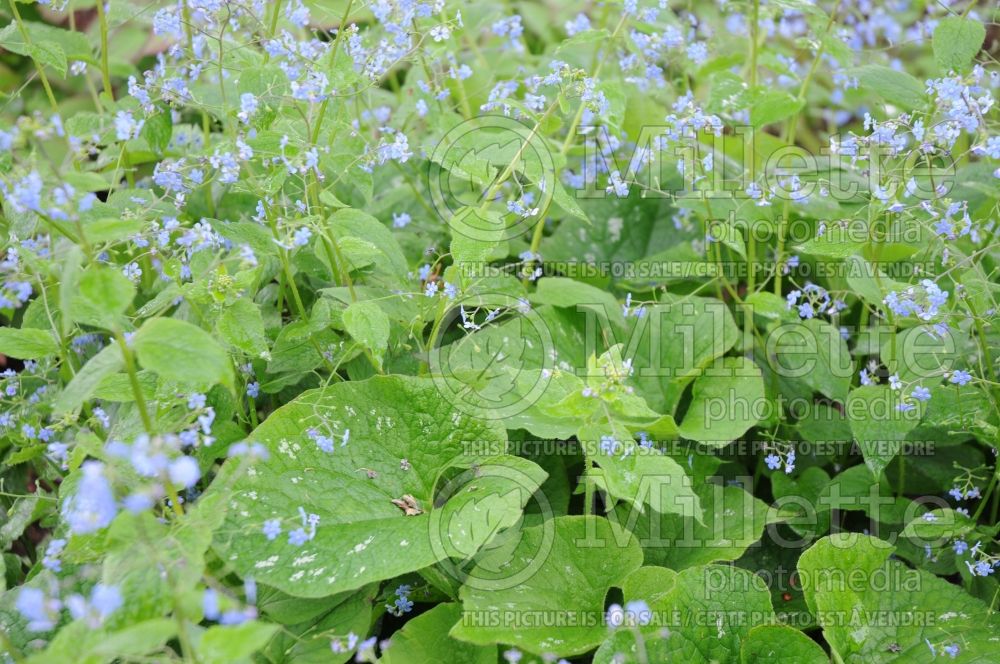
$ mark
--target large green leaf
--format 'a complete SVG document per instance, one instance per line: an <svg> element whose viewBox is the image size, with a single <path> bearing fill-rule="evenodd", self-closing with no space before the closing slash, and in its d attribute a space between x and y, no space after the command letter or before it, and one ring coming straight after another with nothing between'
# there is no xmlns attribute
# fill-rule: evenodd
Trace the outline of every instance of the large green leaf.
<svg viewBox="0 0 1000 664"><path fill-rule="evenodd" d="M616 532L607 520L595 517L565 516L525 529L515 549L488 553L480 558L474 575L480 582L462 587L463 617L450 633L458 639L478 644L506 643L539 655L569 656L585 653L600 644L606 634L603 618L605 597L609 588L620 585L626 576L641 565L642 554L637 542L626 533ZM517 574L525 577L514 586L508 583ZM492 577L496 587L484 581Z"/></svg>
<svg viewBox="0 0 1000 664"><path fill-rule="evenodd" d="M731 561L738 558L752 545L759 540L769 522L769 509L765 503L740 488L707 483L698 486L695 491L705 515L702 521L674 513L646 511L643 515L623 504L617 507L612 516L618 524L630 530L638 539L644 551L646 563L678 570L714 562Z"/></svg>
<svg viewBox="0 0 1000 664"><path fill-rule="evenodd" d="M107 329L114 329L135 295L136 289L130 280L117 270L102 265L92 265L81 274L69 297L69 316L74 322L101 327Z"/></svg>
<svg viewBox="0 0 1000 664"><path fill-rule="evenodd" d="M627 583L626 601L643 600L651 609L650 624L637 628L642 637L641 643L632 629L621 627L613 631L594 656L594 664L638 664L642 662L691 662L696 663L739 662L741 644L748 639L752 627L773 622L774 616L770 596L762 580L750 572L737 568L711 565L688 568L673 577L661 574L644 574L641 584Z"/></svg>
<svg viewBox="0 0 1000 664"><path fill-rule="evenodd" d="M19 359L35 359L59 353L58 344L50 331L30 328L24 329L5 327L0 327L0 354Z"/></svg>
<svg viewBox="0 0 1000 664"><path fill-rule="evenodd" d="M369 301L359 301L351 304L344 310L343 315L344 326L350 335L372 353L378 366L381 365L388 343L390 328L388 317L377 303Z"/></svg>
<svg viewBox="0 0 1000 664"><path fill-rule="evenodd" d="M853 374L854 363L846 343L838 329L827 323L816 319L809 319L796 324L784 325L775 328L768 337L768 358L773 357L772 365L776 373L785 377L797 378L825 396L841 402L846 399Z"/></svg>
<svg viewBox="0 0 1000 664"><path fill-rule="evenodd" d="M216 323L216 330L223 341L253 358L266 356L268 351L268 343L261 311L257 304L247 298L241 298L224 307Z"/></svg>
<svg viewBox="0 0 1000 664"><path fill-rule="evenodd" d="M112 344L103 349L83 366L55 399L53 406L54 411L59 415L79 408L94 392L104 379L117 373L124 367L124 362L120 348L116 345Z"/></svg>
<svg viewBox="0 0 1000 664"><path fill-rule="evenodd" d="M209 334L193 324L178 319L156 318L146 322L135 335L131 343L142 366L169 381L199 389L205 389L217 383L232 385L232 366L228 355L219 343Z"/></svg>
<svg viewBox="0 0 1000 664"><path fill-rule="evenodd" d="M982 23L974 19L951 16L942 19L934 30L932 41L932 46L935 58L940 67L947 72L952 70L961 72L967 69L982 47L986 36L986 31Z"/></svg>
<svg viewBox="0 0 1000 664"><path fill-rule="evenodd" d="M459 662L466 664L495 664L497 660L496 646L479 646L459 641L450 636L449 631L463 619L462 605L455 603L443 603L407 622L405 626L390 637L389 644L380 661L384 664L437 664L448 661Z"/></svg>
<svg viewBox="0 0 1000 664"><path fill-rule="evenodd" d="M711 298L693 297L671 298L659 304L648 306L646 315L639 321L625 344L625 356L634 356L635 380L641 393L653 408L672 415L687 385L736 344L739 333L729 308L723 302Z"/></svg>
<svg viewBox="0 0 1000 664"><path fill-rule="evenodd" d="M768 412L763 379L759 368L744 358L726 358L718 369L707 371L695 381L690 404L680 425L680 433L683 437L716 447L722 447L742 436L751 427L757 423L763 413Z"/></svg>
<svg viewBox="0 0 1000 664"><path fill-rule="evenodd" d="M878 95L890 103L908 109L921 107L925 102L926 96L923 84L913 76L905 72L892 69L881 65L870 64L850 70L852 75L857 77L862 87L869 91Z"/></svg>
<svg viewBox="0 0 1000 664"><path fill-rule="evenodd" d="M890 556L895 547L874 537L852 533L839 533L820 540L802 555L798 564L798 571L810 608L822 624L824 636L842 662L882 661L890 651L898 661L921 663L940 660L945 646L958 644L963 661L993 661L996 649L995 639L1000 620L987 606L958 587L923 571L910 569Z"/></svg>
<svg viewBox="0 0 1000 664"><path fill-rule="evenodd" d="M740 658L741 664L783 664L828 664L829 660L826 654L818 644L803 633L788 626L776 624L777 625L760 625L751 630L742 644Z"/></svg>
<svg viewBox="0 0 1000 664"><path fill-rule="evenodd" d="M866 465L877 478L893 458L898 454L907 435L919 423L924 404L917 404L914 410L906 412L898 410L897 406L901 403L901 393L885 385L871 385L857 388L851 391L847 400L847 411L853 435L861 449Z"/></svg>
<svg viewBox="0 0 1000 664"><path fill-rule="evenodd" d="M503 456L507 444L504 430L494 423L457 412L444 400L429 379L390 376L337 384L305 393L272 414L248 439L266 446L271 455L235 481L231 515L216 541L221 555L234 569L290 594L305 597L322 597L420 569L446 558L469 559L501 529L517 523L524 505L545 478L545 473L531 461ZM297 547L288 542L288 533L300 525L299 508L321 517L314 538ZM279 519L284 532L272 541L261 532L265 520ZM310 429L335 441L332 453L323 451L308 433ZM238 461L227 464L226 470L234 471ZM225 487L218 478L213 487Z"/></svg>

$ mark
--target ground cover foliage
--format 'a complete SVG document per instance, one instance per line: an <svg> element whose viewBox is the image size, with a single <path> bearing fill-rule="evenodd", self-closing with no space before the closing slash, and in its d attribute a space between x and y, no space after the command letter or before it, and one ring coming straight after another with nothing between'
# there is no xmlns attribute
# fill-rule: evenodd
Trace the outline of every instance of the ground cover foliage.
<svg viewBox="0 0 1000 664"><path fill-rule="evenodd" d="M185 0L165 2L7 1L0 9L0 456L0 636L5 662L471 662L997 662L1000 480L1000 314L997 309L1000 35L993 2L748 0L724 1Z"/></svg>

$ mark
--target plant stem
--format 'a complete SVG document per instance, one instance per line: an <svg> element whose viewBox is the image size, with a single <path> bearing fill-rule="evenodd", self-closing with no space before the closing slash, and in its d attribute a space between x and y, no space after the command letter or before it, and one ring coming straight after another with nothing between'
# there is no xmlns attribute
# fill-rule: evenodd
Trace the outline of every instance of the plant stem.
<svg viewBox="0 0 1000 664"><path fill-rule="evenodd" d="M58 114L59 108L43 66L33 55L29 55L36 68L50 104L54 113ZM21 35L30 53L33 46L29 33L28 33L17 7L17 0L9 0L9 4Z"/></svg>
<svg viewBox="0 0 1000 664"><path fill-rule="evenodd" d="M116 328L114 331L114 336L120 348L126 368L134 398L142 421L145 432L149 435L154 435L154 428L151 420L138 378L134 358L132 353L121 330Z"/></svg>
<svg viewBox="0 0 1000 664"><path fill-rule="evenodd" d="M342 36L353 5L353 0L348 0L345 11L337 30L337 34L331 47L330 64L331 71L335 67L339 46L342 40ZM314 126L311 141L314 146L317 143L328 106L330 97L328 95L323 101L320 106L318 117Z"/></svg>
<svg viewBox="0 0 1000 664"><path fill-rule="evenodd" d="M98 0L95 4L97 11L99 22L101 46L101 60L102 82L104 91L112 102L114 101L114 94L111 83L108 50L108 28L107 19L103 3L103 0Z"/></svg>
<svg viewBox="0 0 1000 664"><path fill-rule="evenodd" d="M808 72L801 85L797 97L802 106L788 121L783 132L783 143L787 145L794 145L798 125L804 104L807 91L825 51L826 40L833 25L837 14L835 9L831 13L813 61ZM784 198L783 209L778 225L777 247L775 257L775 272L774 293L780 297L782 293L782 272L779 267L783 259L786 232L790 210L790 199L786 194Z"/></svg>
<svg viewBox="0 0 1000 664"><path fill-rule="evenodd" d="M750 32L750 70L749 72L751 88L756 87L758 72L757 59L759 23L759 14L760 0L753 0L753 8L751 17Z"/></svg>
<svg viewBox="0 0 1000 664"><path fill-rule="evenodd" d="M585 461L585 467L584 480L585 484L584 511L584 515L590 516L593 514L594 492L594 484L592 476L593 472L593 462L589 455L584 451Z"/></svg>

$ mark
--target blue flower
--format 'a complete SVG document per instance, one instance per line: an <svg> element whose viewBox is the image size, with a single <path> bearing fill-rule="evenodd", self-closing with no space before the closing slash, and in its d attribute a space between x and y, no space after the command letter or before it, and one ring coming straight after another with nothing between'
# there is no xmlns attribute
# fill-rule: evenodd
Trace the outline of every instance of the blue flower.
<svg viewBox="0 0 1000 664"><path fill-rule="evenodd" d="M118 510L111 487L104 475L104 464L96 461L87 461L81 466L82 477L78 484L76 492L64 503L63 514L71 531L75 534L87 534L107 527L114 518Z"/></svg>
<svg viewBox="0 0 1000 664"><path fill-rule="evenodd" d="M53 539L48 544L42 562L44 567L55 572L61 571L61 562L58 557L61 554L67 543L66 539Z"/></svg>
<svg viewBox="0 0 1000 664"><path fill-rule="evenodd" d="M203 594L202 604L204 617L209 620L218 620L220 613L219 609L218 592L211 588L206 588Z"/></svg>
<svg viewBox="0 0 1000 664"><path fill-rule="evenodd" d="M969 372L961 370L955 370L952 374L949 380L950 383L962 386L966 385L973 379Z"/></svg>
<svg viewBox="0 0 1000 664"><path fill-rule="evenodd" d="M271 519L264 522L262 530L269 541L276 539L278 535L282 532L281 521L280 519Z"/></svg>
<svg viewBox="0 0 1000 664"><path fill-rule="evenodd" d="M181 456L170 463L168 472L171 482L185 488L189 488L195 485L200 478L200 470L196 461L191 456Z"/></svg>
<svg viewBox="0 0 1000 664"><path fill-rule="evenodd" d="M19 593L15 605L18 611L28 620L27 629L31 631L48 631L54 628L63 605L58 598L48 598L43 590L30 587L23 587Z"/></svg>
<svg viewBox="0 0 1000 664"><path fill-rule="evenodd" d="M74 619L84 619L91 628L97 629L105 622L107 618L121 607L123 603L123 599L119 590L116 586L111 586L99 583L93 587L89 600L78 594L71 595L67 600L67 607Z"/></svg>
<svg viewBox="0 0 1000 664"><path fill-rule="evenodd" d="M300 546L310 539L308 533L302 528L298 528L288 533L288 542L295 546Z"/></svg>

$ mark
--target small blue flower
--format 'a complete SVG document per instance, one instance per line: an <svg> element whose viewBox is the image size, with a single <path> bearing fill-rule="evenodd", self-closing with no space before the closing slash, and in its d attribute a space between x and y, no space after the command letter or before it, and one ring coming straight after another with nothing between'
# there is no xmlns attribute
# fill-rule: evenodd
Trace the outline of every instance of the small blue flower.
<svg viewBox="0 0 1000 664"><path fill-rule="evenodd" d="M61 554L67 543L66 539L53 539L48 544L42 562L44 567L57 573L62 570L61 562L58 557Z"/></svg>
<svg viewBox="0 0 1000 664"><path fill-rule="evenodd" d="M973 379L969 372L961 370L955 370L952 374L949 380L952 384L963 386L967 384Z"/></svg>
<svg viewBox="0 0 1000 664"><path fill-rule="evenodd" d="M23 587L19 593L15 605L17 609L28 621L27 629L31 631L48 631L54 628L63 605L58 598L48 598L43 590L31 587Z"/></svg>
<svg viewBox="0 0 1000 664"><path fill-rule="evenodd" d="M276 539L278 535L282 532L281 521L280 519L271 519L264 522L262 530L269 541Z"/></svg>
<svg viewBox="0 0 1000 664"><path fill-rule="evenodd" d="M73 534L87 534L107 527L114 518L118 510L111 487L104 475L104 464L96 461L87 461L81 466L82 477L78 484L76 492L63 504L63 515Z"/></svg>
<svg viewBox="0 0 1000 664"><path fill-rule="evenodd" d="M200 478L200 470L196 461L191 456L181 456L170 463L168 472L171 482L185 488L189 488L195 485Z"/></svg>

